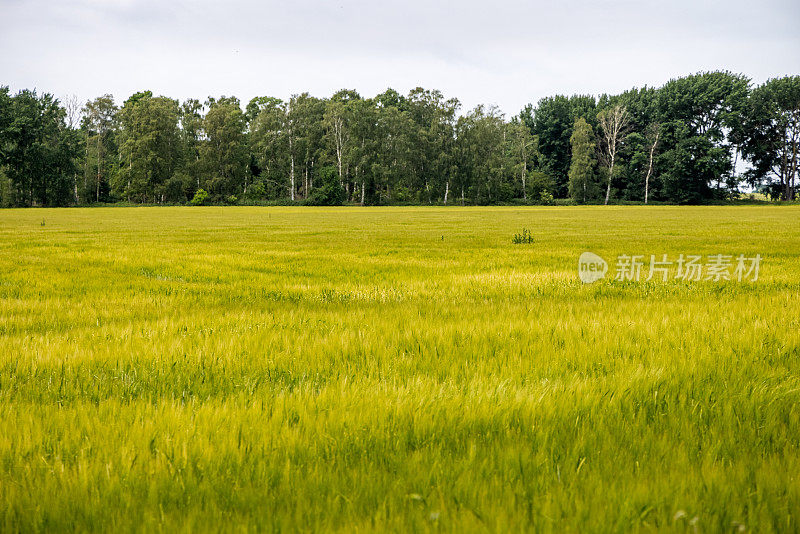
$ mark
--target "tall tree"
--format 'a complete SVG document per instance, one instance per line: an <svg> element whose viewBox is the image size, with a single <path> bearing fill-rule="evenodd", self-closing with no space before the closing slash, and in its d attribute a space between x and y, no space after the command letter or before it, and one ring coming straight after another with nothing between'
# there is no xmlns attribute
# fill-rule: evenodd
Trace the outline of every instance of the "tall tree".
<svg viewBox="0 0 800 534"><path fill-rule="evenodd" d="M284 108L284 129L288 145L290 196L291 200L295 200L295 196L302 188L302 196L307 197L309 193L309 188L313 181L314 166L318 163L324 133L322 123L324 115L325 105L324 101L313 97L306 93L293 95Z"/></svg>
<svg viewBox="0 0 800 534"><path fill-rule="evenodd" d="M56 206L69 204L73 199L73 181L75 173L75 160L78 153L77 138L65 123L66 112L52 95L45 93L40 96L34 91L24 90L9 98L6 91L1 91L0 106L6 108L5 112L0 111L0 120L5 123L2 134L2 155L6 168L5 173L10 181L12 204L22 206Z"/></svg>
<svg viewBox="0 0 800 534"><path fill-rule="evenodd" d="M255 97L247 106L248 127L250 144L254 159L257 166L258 178L257 187L263 189L265 195L269 198L283 198L287 196L289 186L287 180L288 171L287 142L285 127L285 103L280 99L273 97Z"/></svg>
<svg viewBox="0 0 800 534"><path fill-rule="evenodd" d="M643 178L648 170L649 148L647 136L648 125L659 122L658 103L658 89L648 87L631 89L618 95L601 95L598 100L598 109L610 109L618 105L626 107L629 120L629 124L618 150L612 180L612 188L616 188L616 193L620 199L636 201L641 201L644 196L644 189ZM652 172L655 173L657 169L655 165Z"/></svg>
<svg viewBox="0 0 800 534"><path fill-rule="evenodd" d="M206 176L205 183L209 193L221 198L246 192L249 156L245 133L246 119L237 98L224 96L217 99L209 98L207 103L208 111L203 120L203 128L206 141L201 145L200 154L201 164Z"/></svg>
<svg viewBox="0 0 800 534"><path fill-rule="evenodd" d="M513 163L516 172L514 173L520 177L523 200L528 200L528 189L527 176L533 161L539 154L538 147L538 137L532 135L529 128L516 117L509 125L509 131L508 133L510 144Z"/></svg>
<svg viewBox="0 0 800 534"><path fill-rule="evenodd" d="M573 128L573 132L570 138L571 152L571 159L569 173L569 193L574 200L584 203L595 198L596 192L596 185L594 172L596 163L594 156L595 150L594 134L591 127L582 116L576 120Z"/></svg>
<svg viewBox="0 0 800 534"><path fill-rule="evenodd" d="M375 145L376 155L372 162L371 173L374 179L375 193L375 202L390 201L408 202L419 198L412 185L413 149L413 132L416 126L409 113L401 109L403 97L393 98L385 98L387 93L392 94L391 90L374 98L376 123L375 134L377 138Z"/></svg>
<svg viewBox="0 0 800 534"><path fill-rule="evenodd" d="M116 160L117 150L115 136L117 108L112 95L107 94L86 103L83 109L83 119L82 124L86 137L86 167L84 177L84 199L96 202L107 200L110 189L110 177L116 167ZM90 178L92 184L91 188L88 187Z"/></svg>
<svg viewBox="0 0 800 534"><path fill-rule="evenodd" d="M513 198L513 189L509 179L511 167L506 152L506 129L502 114L498 108L479 105L458 121L458 142L460 146L459 163L459 173L463 174L461 181L463 203L464 187L470 193L475 203L505 202Z"/></svg>
<svg viewBox="0 0 800 534"><path fill-rule="evenodd" d="M179 105L177 101L164 97L153 97L150 91L133 94L119 111L120 125L120 172L111 187L119 197L142 202L164 202L166 194L165 186L180 164L180 134L178 126Z"/></svg>
<svg viewBox="0 0 800 534"><path fill-rule="evenodd" d="M531 129L533 135L538 136L543 170L553 177L556 183L557 195L562 196L567 196L568 190L568 176L570 165L570 140L576 119L583 117L588 124L593 125L595 120L596 101L593 96L577 95L570 97L558 95L553 97L547 97L540 100L535 108L530 107L523 111L522 117Z"/></svg>
<svg viewBox="0 0 800 534"><path fill-rule="evenodd" d="M759 184L765 179L776 179L782 200L793 200L796 196L796 182L798 174L798 165L800 137L800 76L790 76L770 80L753 90L748 103L743 136L743 152L754 165L749 175L751 183Z"/></svg>
<svg viewBox="0 0 800 534"><path fill-rule="evenodd" d="M737 184L734 168L735 141L739 136L735 134L740 130L749 90L749 81L746 77L728 72L706 72L672 80L658 91L659 120L662 125L662 152L659 158L664 193L669 201L685 203L696 203L735 192Z"/></svg>
<svg viewBox="0 0 800 534"><path fill-rule="evenodd" d="M6 166L11 145L9 128L12 120L12 100L7 86L0 86L0 207L9 207L13 205L15 201L14 188L12 183L6 172Z"/></svg>
<svg viewBox="0 0 800 534"><path fill-rule="evenodd" d="M611 192L611 187L618 150L623 137L630 123L630 119L626 106L617 104L609 108L606 108L600 111L597 116L597 120L601 133L600 160L604 167L607 173L607 185L604 204L607 205L609 201Z"/></svg>
<svg viewBox="0 0 800 534"><path fill-rule="evenodd" d="M354 140L351 134L354 118L353 108L362 97L355 91L343 89L335 93L327 103L324 115L325 139L334 155L341 185L345 188L348 201L351 195L350 172L351 160L358 142Z"/></svg>
<svg viewBox="0 0 800 534"><path fill-rule="evenodd" d="M652 175L654 167L654 160L655 154L660 138L660 125L657 123L653 123L648 126L646 136L649 156L647 170L645 178L644 203L648 203L650 187L650 179Z"/></svg>
<svg viewBox="0 0 800 534"><path fill-rule="evenodd" d="M204 106L198 99L188 99L180 105L179 114L179 119L181 143L181 153L182 170L185 174L188 183L181 183L184 195L189 198L201 187L201 180L203 172L201 168L200 156L204 135Z"/></svg>

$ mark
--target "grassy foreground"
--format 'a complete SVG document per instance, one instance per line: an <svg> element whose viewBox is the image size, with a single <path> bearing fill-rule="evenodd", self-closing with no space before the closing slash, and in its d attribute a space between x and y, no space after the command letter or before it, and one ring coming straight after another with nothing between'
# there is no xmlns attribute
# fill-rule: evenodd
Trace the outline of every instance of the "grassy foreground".
<svg viewBox="0 0 800 534"><path fill-rule="evenodd" d="M376 208L228 208L116 208L0 211L0 531L413 531L694 532L792 532L800 523L800 207ZM584 286L577 278L577 257L588 249L613 262L618 254L762 254L758 282L600 282ZM533 245L512 245L511 236L526 227L534 233Z"/></svg>

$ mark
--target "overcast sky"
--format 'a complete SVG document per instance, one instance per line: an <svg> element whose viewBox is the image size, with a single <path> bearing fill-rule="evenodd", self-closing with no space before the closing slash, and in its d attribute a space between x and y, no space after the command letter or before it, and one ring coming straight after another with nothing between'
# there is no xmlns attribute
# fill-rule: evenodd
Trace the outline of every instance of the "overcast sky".
<svg viewBox="0 0 800 534"><path fill-rule="evenodd" d="M284 97L304 90L322 98L341 88L353 88L370 97L390 86L404 93L414 87L437 88L469 107L481 103L498 105L511 116L525 104L551 94L619 92L633 86L660 85L672 77L703 70L726 69L747 74L758 83L775 76L800 73L800 3L796 0L606 0L445 2L433 0L382 1L374 0L293 1L219 0L180 1L128 0L0 0L0 85L50 92L60 97L75 94L82 100L111 92L120 103L133 92L146 89L175 98L236 95L245 103L257 94Z"/></svg>

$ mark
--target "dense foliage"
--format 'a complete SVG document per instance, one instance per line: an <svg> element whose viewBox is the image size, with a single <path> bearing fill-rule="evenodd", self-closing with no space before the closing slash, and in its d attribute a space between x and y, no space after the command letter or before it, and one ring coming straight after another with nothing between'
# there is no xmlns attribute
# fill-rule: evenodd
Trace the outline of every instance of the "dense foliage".
<svg viewBox="0 0 800 534"><path fill-rule="evenodd" d="M11 96L7 87L0 89L0 201L7 206L79 205L120 200L137 203L189 203L202 188L211 203L274 202L389 204L483 204L517 202L542 203L570 197L577 202L642 201L698 203L731 198L744 186L762 188L773 197L791 201L795 197L800 137L800 75L774 79L754 88L747 77L729 72L707 72L671 80L662 87L634 89L618 95L546 97L507 121L498 108L481 106L461 114L459 100L445 98L439 91L417 88L404 96L391 89L368 99L351 90L341 90L325 100L303 93L284 101L273 97L255 97L244 108L235 96L181 102L146 91L134 94L118 108L108 94L69 111L50 95L25 90Z"/></svg>

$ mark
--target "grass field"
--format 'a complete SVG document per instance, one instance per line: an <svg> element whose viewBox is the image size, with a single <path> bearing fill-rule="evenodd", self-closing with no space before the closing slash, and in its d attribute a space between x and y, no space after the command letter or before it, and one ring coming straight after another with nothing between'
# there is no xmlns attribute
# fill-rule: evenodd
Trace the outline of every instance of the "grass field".
<svg viewBox="0 0 800 534"><path fill-rule="evenodd" d="M389 531L716 532L792 532L800 530L800 207L375 208L130 208L0 210L0 531ZM598 253L612 264L617 254L762 254L758 282L604 281L584 286L577 278L577 258L585 249ZM534 244L513 245L510 238L524 227L534 232Z"/></svg>

